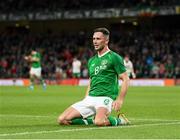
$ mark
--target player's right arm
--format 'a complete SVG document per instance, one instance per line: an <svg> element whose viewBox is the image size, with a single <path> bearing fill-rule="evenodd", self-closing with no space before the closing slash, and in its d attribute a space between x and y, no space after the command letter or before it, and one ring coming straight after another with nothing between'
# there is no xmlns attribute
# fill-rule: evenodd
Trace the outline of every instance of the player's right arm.
<svg viewBox="0 0 180 140"><path fill-rule="evenodd" d="M88 96L90 88L90 85L91 81L89 77L89 82L86 92L85 97Z"/></svg>

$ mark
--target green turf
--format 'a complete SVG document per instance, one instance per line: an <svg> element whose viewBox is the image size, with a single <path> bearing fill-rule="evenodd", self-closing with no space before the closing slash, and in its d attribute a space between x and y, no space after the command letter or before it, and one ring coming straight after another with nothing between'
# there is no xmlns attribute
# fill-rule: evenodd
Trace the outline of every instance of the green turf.
<svg viewBox="0 0 180 140"><path fill-rule="evenodd" d="M133 123L129 126L109 127L83 126L59 126L56 121L58 116L66 107L79 100L83 99L85 93L86 87L68 86L49 86L45 92L41 87L35 87L35 91L31 91L24 87L4 87L0 86L0 138L3 139L23 138L24 139L30 138L43 139L43 138L52 139L89 139L138 139L142 138L147 139L180 139L180 87L130 87L124 104L122 110L131 121ZM116 115L114 111L112 115Z"/></svg>

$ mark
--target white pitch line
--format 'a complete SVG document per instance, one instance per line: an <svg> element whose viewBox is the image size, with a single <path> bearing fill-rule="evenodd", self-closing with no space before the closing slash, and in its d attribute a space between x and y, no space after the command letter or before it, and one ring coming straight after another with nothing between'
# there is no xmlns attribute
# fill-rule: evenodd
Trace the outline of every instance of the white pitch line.
<svg viewBox="0 0 180 140"><path fill-rule="evenodd" d="M25 117L30 118L52 118L56 116L47 116L43 115L45 116L37 115L23 115L19 114L21 115L15 114L0 114L0 117L18 117L23 118L21 117L27 118Z"/></svg>
<svg viewBox="0 0 180 140"><path fill-rule="evenodd" d="M24 135L39 134L57 133L66 132L71 132L82 131L97 130L111 129L126 128L131 128L142 127L151 126L168 125L173 125L180 124L180 122L172 122L168 123L161 123L147 124L135 125L119 126L111 127L113 126L103 127L95 127L85 128L69 129L56 130L48 131L44 131L32 132L28 132L14 133L10 133L0 134L1 138L3 136L15 136Z"/></svg>
<svg viewBox="0 0 180 140"><path fill-rule="evenodd" d="M143 121L172 121L170 122L174 121L172 122L180 121L180 120L171 120L165 119L151 118L129 118L129 120Z"/></svg>
<svg viewBox="0 0 180 140"><path fill-rule="evenodd" d="M57 116L54 116L50 115L52 116L40 115L31 115L17 114L0 114L0 117L8 117L23 118L57 118ZM180 121L180 120L169 120L165 119L151 118L129 118L129 120L144 121Z"/></svg>

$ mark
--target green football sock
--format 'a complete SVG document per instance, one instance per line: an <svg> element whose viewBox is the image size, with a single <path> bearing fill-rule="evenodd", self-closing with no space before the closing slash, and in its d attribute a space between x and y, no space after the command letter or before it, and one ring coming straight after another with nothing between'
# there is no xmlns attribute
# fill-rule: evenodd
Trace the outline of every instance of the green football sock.
<svg viewBox="0 0 180 140"><path fill-rule="evenodd" d="M32 87L34 84L34 77L30 77L30 83Z"/></svg>
<svg viewBox="0 0 180 140"><path fill-rule="evenodd" d="M45 82L42 77L39 77L39 80L42 85L46 84L45 83Z"/></svg>
<svg viewBox="0 0 180 140"><path fill-rule="evenodd" d="M80 118L76 118L71 120L71 124L78 125L85 125L83 124L88 125L93 124L93 119L91 118L84 119Z"/></svg>
<svg viewBox="0 0 180 140"><path fill-rule="evenodd" d="M109 116L108 119L111 125L111 126L115 126L119 125L121 120L118 118L114 118L116 117Z"/></svg>

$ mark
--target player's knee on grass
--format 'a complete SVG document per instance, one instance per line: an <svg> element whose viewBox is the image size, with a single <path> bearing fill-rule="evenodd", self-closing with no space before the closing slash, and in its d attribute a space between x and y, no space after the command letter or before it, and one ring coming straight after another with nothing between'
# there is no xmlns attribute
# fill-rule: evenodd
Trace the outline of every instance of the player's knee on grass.
<svg viewBox="0 0 180 140"><path fill-rule="evenodd" d="M59 116L58 121L59 124L62 125L69 125L70 123L70 121L71 119L65 116Z"/></svg>
<svg viewBox="0 0 180 140"><path fill-rule="evenodd" d="M107 122L105 118L101 118L99 119L95 119L94 124L97 126L106 126L107 124Z"/></svg>
<svg viewBox="0 0 180 140"><path fill-rule="evenodd" d="M67 122L65 118L66 117L60 116L58 119L58 124L60 124L61 126L61 124L65 125Z"/></svg>

